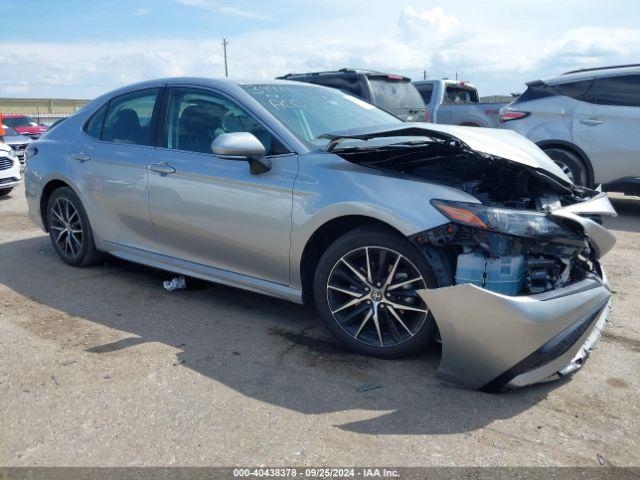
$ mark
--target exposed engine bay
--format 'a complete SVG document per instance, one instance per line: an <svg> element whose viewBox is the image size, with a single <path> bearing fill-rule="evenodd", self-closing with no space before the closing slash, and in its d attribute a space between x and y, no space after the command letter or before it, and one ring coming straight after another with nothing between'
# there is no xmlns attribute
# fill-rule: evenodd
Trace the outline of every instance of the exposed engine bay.
<svg viewBox="0 0 640 480"><path fill-rule="evenodd" d="M452 222L414 236L412 240L419 244L428 244L446 249L455 267L455 284L469 283L506 295L531 295L555 289L582 280L590 274L601 276L597 253L579 222L549 215L552 211L593 199L599 192L573 185L543 169L535 168L490 154L473 150L464 143L447 136L435 135L425 140L412 140L375 146L367 142L351 146L333 145L334 152L348 161L373 168L405 174L464 191L478 200L480 205L432 200L432 205ZM600 224L599 215L582 215Z"/></svg>

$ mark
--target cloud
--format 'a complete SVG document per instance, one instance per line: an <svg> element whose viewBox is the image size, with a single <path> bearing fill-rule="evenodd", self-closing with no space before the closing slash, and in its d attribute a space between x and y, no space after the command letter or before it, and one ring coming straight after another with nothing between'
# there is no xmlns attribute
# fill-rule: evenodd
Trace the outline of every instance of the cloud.
<svg viewBox="0 0 640 480"><path fill-rule="evenodd" d="M142 16L147 15L151 13L151 10L147 8L137 8L133 13L134 16Z"/></svg>
<svg viewBox="0 0 640 480"><path fill-rule="evenodd" d="M268 20L269 18L262 14L250 10L224 4L223 3L211 0L176 0L181 4L185 6L197 8L202 10L209 11L258 20Z"/></svg>
<svg viewBox="0 0 640 480"><path fill-rule="evenodd" d="M450 32L460 26L459 20L455 17L446 15L441 7L436 7L429 9L420 9L410 5L404 8L399 20L399 24L410 31L415 32L422 32L423 29L426 28L435 33L442 34Z"/></svg>
<svg viewBox="0 0 640 480"><path fill-rule="evenodd" d="M640 28L574 27L554 35L541 24L538 28L502 25L498 29L496 20L468 22L445 8L423 9L410 5L397 11L395 16L353 18L349 16L307 22L280 28L268 23L268 27L232 36L228 47L230 75L240 79L270 79L286 73L352 67L376 69L420 78L424 69L433 77L458 75L475 83L483 95L521 91L526 81L553 75L578 67L622 63L630 63L629 58L640 58ZM210 38L199 38L195 49L192 39L168 38L139 41L45 43L5 42L0 57L0 95L16 95L16 87L23 95L40 96L91 97L125 84L147 79L171 76L224 77L224 67L219 35L212 34ZM218 4L205 1L209 8L217 8ZM200 3L205 0L181 0Z"/></svg>

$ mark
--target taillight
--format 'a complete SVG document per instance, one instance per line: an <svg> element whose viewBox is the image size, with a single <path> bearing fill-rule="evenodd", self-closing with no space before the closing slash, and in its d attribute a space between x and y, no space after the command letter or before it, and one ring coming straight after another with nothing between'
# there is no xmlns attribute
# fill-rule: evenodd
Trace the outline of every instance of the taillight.
<svg viewBox="0 0 640 480"><path fill-rule="evenodd" d="M529 112L515 111L508 110L506 111L501 111L499 115L499 121L504 123L510 121L520 119L527 117L530 113Z"/></svg>
<svg viewBox="0 0 640 480"><path fill-rule="evenodd" d="M426 123L430 123L430 115L428 110L425 110L425 121Z"/></svg>

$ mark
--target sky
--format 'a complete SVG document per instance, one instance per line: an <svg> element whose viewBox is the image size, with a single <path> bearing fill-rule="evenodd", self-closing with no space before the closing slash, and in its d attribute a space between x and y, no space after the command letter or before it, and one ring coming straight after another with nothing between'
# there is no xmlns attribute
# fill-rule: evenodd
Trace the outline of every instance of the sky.
<svg viewBox="0 0 640 480"><path fill-rule="evenodd" d="M475 83L482 96L523 91L527 82L577 68L615 64L640 63L640 3L636 0L581 1L571 0L458 0L451 2L420 0L278 0L108 0L42 0L30 3L0 0L0 97L91 98L121 86L141 80L173 76L224 77L222 38L228 38L229 77L244 80L267 80L286 73L355 67L402 74L420 80L426 70L428 78L459 78Z"/></svg>

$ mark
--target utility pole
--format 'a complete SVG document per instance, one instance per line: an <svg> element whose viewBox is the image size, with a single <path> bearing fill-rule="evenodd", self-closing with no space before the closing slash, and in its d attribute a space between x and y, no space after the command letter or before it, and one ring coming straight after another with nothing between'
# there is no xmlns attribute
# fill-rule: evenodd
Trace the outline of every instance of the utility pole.
<svg viewBox="0 0 640 480"><path fill-rule="evenodd" d="M227 53L227 46L229 42L224 37L222 43L224 55L225 76L226 77L228 77L228 72Z"/></svg>
<svg viewBox="0 0 640 480"><path fill-rule="evenodd" d="M427 78L427 71L425 70L423 70L423 80L426 80Z"/></svg>

